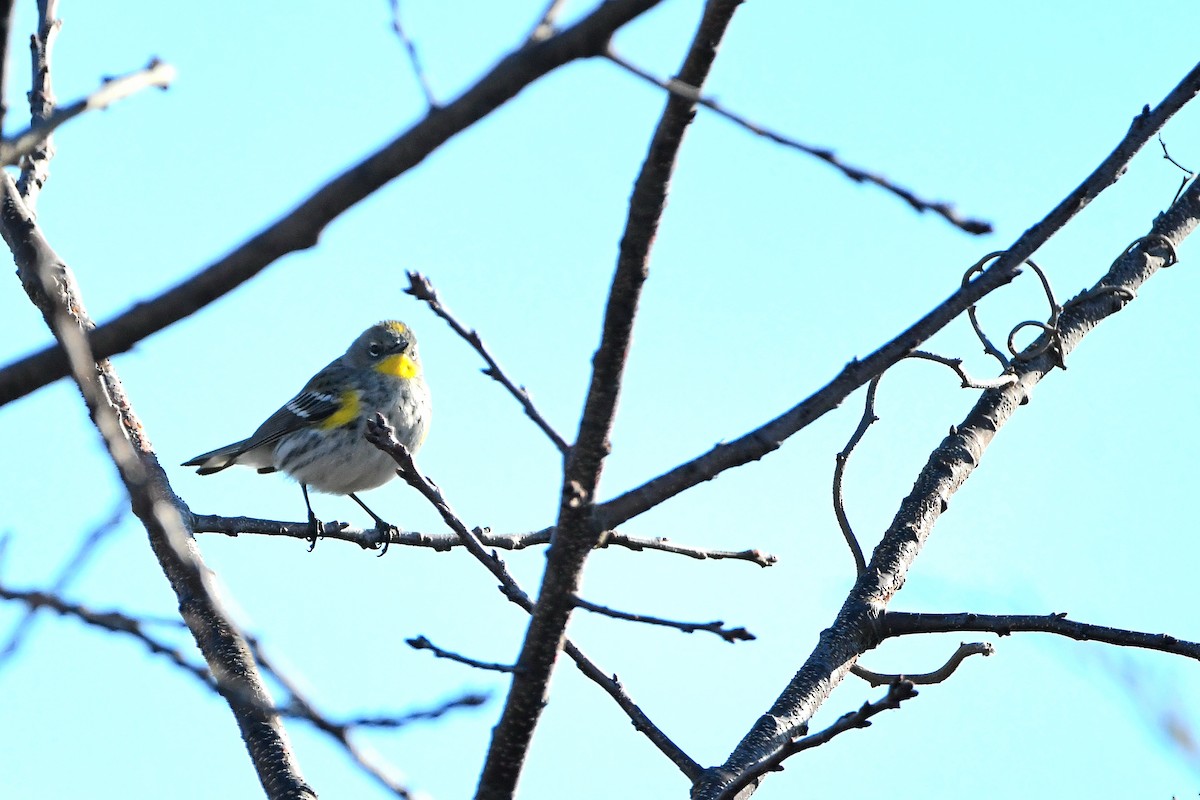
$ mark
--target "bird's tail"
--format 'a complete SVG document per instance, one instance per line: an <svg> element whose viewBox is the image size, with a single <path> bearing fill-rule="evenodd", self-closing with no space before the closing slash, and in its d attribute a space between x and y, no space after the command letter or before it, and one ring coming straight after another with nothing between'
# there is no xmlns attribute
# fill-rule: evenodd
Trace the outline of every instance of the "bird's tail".
<svg viewBox="0 0 1200 800"><path fill-rule="evenodd" d="M238 463L238 459L252 448L249 444L250 440L246 439L197 456L183 463L182 466L196 466L198 475L206 475L218 472L228 467Z"/></svg>

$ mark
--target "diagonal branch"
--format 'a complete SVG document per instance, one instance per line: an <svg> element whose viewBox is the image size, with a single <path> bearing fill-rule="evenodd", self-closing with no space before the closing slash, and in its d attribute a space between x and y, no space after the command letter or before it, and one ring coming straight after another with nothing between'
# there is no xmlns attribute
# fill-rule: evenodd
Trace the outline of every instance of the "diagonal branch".
<svg viewBox="0 0 1200 800"><path fill-rule="evenodd" d="M114 509L107 519L91 530L83 539L69 560L62 568L50 588L51 592L57 594L65 590L81 571L104 539L113 534L124 521L129 512L123 496L120 502ZM0 666L15 654L34 623L35 612L31 605L23 618L14 626L8 640L0 650Z"/></svg>
<svg viewBox="0 0 1200 800"><path fill-rule="evenodd" d="M73 376L130 497L132 509L146 529L152 547L179 600L180 611L235 717L263 788L271 800L315 798L315 793L304 781L280 720L270 712L270 698L244 637L221 604L195 543L185 526L185 512L161 468L117 376L109 361L97 362L84 332L91 327L72 273L50 247L21 199L10 175L0 172L0 232L13 254L23 284L66 353Z"/></svg>
<svg viewBox="0 0 1200 800"><path fill-rule="evenodd" d="M845 714L827 728L813 735L797 739L782 747L774 757L757 765L754 770L741 775L722 790L717 799L741 798L740 790L763 777L767 772L782 768L781 764L789 757L805 750L824 745L838 735L854 729L865 728L871 725L870 719L883 711L897 709L903 701L916 697L918 693L911 681L901 680L891 684L884 697L873 703L866 703L855 711Z"/></svg>
<svg viewBox="0 0 1200 800"><path fill-rule="evenodd" d="M555 445L565 457L571 447L566 441L537 410L525 386L517 386L506 374L486 347L477 331L473 329L469 330L445 307L429 279L417 272L409 271L407 275L410 285L404 292L426 303L435 314L442 319L484 359L488 366L482 372L502 384L522 406L526 414Z"/></svg>
<svg viewBox="0 0 1200 800"><path fill-rule="evenodd" d="M0 142L0 164L13 165L30 155L47 141L56 129L72 119L88 111L101 110L115 102L150 87L166 89L176 76L174 67L154 58L145 68L123 76L106 79L98 90L84 98L68 105L55 108L45 119L36 121L28 128L10 139Z"/></svg>
<svg viewBox="0 0 1200 800"><path fill-rule="evenodd" d="M831 149L813 146L758 124L726 108L713 99L704 95L695 87L677 79L662 80L616 54L610 49L605 55L606 59L639 78L669 92L685 98L714 112L719 116L752 133L783 146L812 156L828 164L856 183L869 183L903 200L918 213L934 212L955 227L969 234L980 235L991 233L994 227L987 221L961 216L951 204L923 199L912 191L896 184L883 175L847 164Z"/></svg>
<svg viewBox="0 0 1200 800"><path fill-rule="evenodd" d="M780 447L786 439L841 404L850 394L896 363L986 295L1014 279L1024 261L1099 194L1123 175L1134 156L1186 102L1200 92L1200 63L1153 109L1144 109L1114 150L1092 173L1041 221L1029 229L974 279L965 281L962 287L922 319L862 360L854 359L831 382L783 414L739 438L721 445L597 507L601 528L613 528L676 495L727 470L755 461ZM0 403L4 393L0 382Z"/></svg>
<svg viewBox="0 0 1200 800"><path fill-rule="evenodd" d="M595 496L605 458L610 450L609 435L614 417L642 286L647 277L649 254L665 205L669 185L684 134L694 116L695 102L670 94L633 190L626 226L606 308L600 345L593 359L592 377L575 444L566 458L555 537L549 549L540 592L517 662L517 669L500 720L495 728L475 797L486 800L512 797L545 702L548 685L580 584L585 559L601 541L603 530L596 515ZM716 56L718 46L741 0L709 0L680 72L681 81L701 88Z"/></svg>
<svg viewBox="0 0 1200 800"><path fill-rule="evenodd" d="M1178 244L1200 224L1200 186L1192 185L1166 213L1159 215L1139 247L1126 249L1095 286L1067 303L1052 336L1059 347L1045 348L1041 337L1025 351L1040 355L1013 360L1014 383L985 391L969 414L932 453L874 553L866 573L858 578L833 624L822 633L818 645L766 714L753 726L722 767L710 769L692 794L698 800L721 796L733 777L758 770L763 761L773 759L806 723L854 665L859 656L880 642L879 622L888 604L905 580L908 571L953 494L967 481L996 434L1029 398L1034 386L1060 365L1067 354L1103 320L1121 310L1136 294L1137 288L1173 259Z"/></svg>
<svg viewBox="0 0 1200 800"><path fill-rule="evenodd" d="M213 264L149 301L139 303L91 332L90 344L98 359L125 352L146 337L198 311L250 279L282 256L314 246L321 231L342 213L417 164L444 143L494 111L538 79L571 61L601 55L614 32L656 5L662 0L607 0L575 24L545 40L510 53L473 86L447 105L433 110L390 143L317 190L292 211ZM62 349L52 346L0 369L0 407L68 374Z"/></svg>
<svg viewBox="0 0 1200 800"><path fill-rule="evenodd" d="M451 508L438 487L422 475L413 461L411 453L395 439L395 433L380 414L368 421L366 438L394 459L401 477L435 507L448 527L459 536L470 553L500 581L500 589L505 596L528 613L534 613L534 604L509 572L501 559L494 552L489 554L480 541L478 529L470 530ZM629 717L636 730L642 733L692 781L700 774L701 767L664 734L633 701L614 676L606 675L572 642L564 637L563 650L586 676L609 694ZM518 663L512 669L517 672L523 667Z"/></svg>

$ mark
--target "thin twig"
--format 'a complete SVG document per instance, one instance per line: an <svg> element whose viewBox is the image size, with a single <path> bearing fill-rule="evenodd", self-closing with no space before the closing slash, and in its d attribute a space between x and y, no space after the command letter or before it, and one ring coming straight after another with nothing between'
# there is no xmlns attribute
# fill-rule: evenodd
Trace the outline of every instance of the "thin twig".
<svg viewBox="0 0 1200 800"><path fill-rule="evenodd" d="M637 77L658 87L704 107L747 131L781 145L815 157L833 167L854 182L872 184L903 200L919 213L933 212L960 230L973 235L990 234L994 229L989 222L960 215L951 204L925 200L912 191L896 184L884 176L846 163L831 149L813 146L765 127L729 110L713 99L705 96L693 86L677 79L663 80L651 74L616 54L610 49L604 54L606 59Z"/></svg>
<svg viewBox="0 0 1200 800"><path fill-rule="evenodd" d="M368 421L366 438L394 459L401 477L435 507L449 528L462 539L469 552L499 581L501 593L528 613L533 613L534 604L513 577L497 554L487 552L479 538L479 529L469 529L453 510L438 487L421 474L412 459L411 453L396 439L394 430L380 414ZM631 698L616 679L605 674L572 642L564 636L562 648L585 675L609 694L629 717L635 728L642 733L692 781L703 769L663 733ZM514 674L519 677L522 666L518 663L514 668Z"/></svg>
<svg viewBox="0 0 1200 800"><path fill-rule="evenodd" d="M286 215L192 277L104 323L88 336L96 358L107 358L126 351L145 338L198 311L244 283L287 254L315 246L322 230L342 213L421 162L443 144L499 108L537 80L572 61L600 55L613 33L663 0L608 0L571 26L535 46L518 49L499 61L495 67L451 103L428 115L373 154L322 186ZM0 369L0 406L69 374L62 349L53 345Z"/></svg>
<svg viewBox="0 0 1200 800"><path fill-rule="evenodd" d="M965 659L973 655L991 656L994 652L994 647L989 643L961 643L956 650L943 666L931 672L918 674L887 674L874 672L856 664L850 672L874 686L890 684L905 680L917 685L929 685L943 682L951 676Z"/></svg>
<svg viewBox="0 0 1200 800"><path fill-rule="evenodd" d="M428 650L436 657L455 661L478 669L510 673L514 671L515 666L491 662L480 661L436 646L427 638L423 635L405 640L407 645L417 650Z"/></svg>
<svg viewBox="0 0 1200 800"><path fill-rule="evenodd" d="M1080 641L1095 641L1113 645L1146 649L1179 655L1200 661L1200 643L1183 640L1168 634L1158 634L1115 628L1069 620L1066 613L1054 613L1043 615L1001 615L966 613L913 613L888 611L879 620L880 635L885 638L916 634L955 632L991 632L1004 636L1019 632L1035 632L1050 633Z"/></svg>
<svg viewBox="0 0 1200 800"><path fill-rule="evenodd" d="M392 24L393 30L401 41L405 49L416 79L424 94L429 111L439 107L413 41L405 32L401 23L400 0L390 0L392 15Z"/></svg>
<svg viewBox="0 0 1200 800"><path fill-rule="evenodd" d="M126 500L123 496L109 516L85 535L67 562L61 569L50 588L51 594L60 595L80 573L92 556L96 554L102 541L115 532L124 521L130 510ZM31 606L14 627L7 642L0 650L0 664L12 658L31 629L35 618L35 609Z"/></svg>
<svg viewBox="0 0 1200 800"><path fill-rule="evenodd" d="M577 607L599 614L617 619L673 628L688 633L699 631L711 632L729 643L756 640L755 636L743 627L733 628L726 628L724 622L720 620L706 623L692 623L620 611L576 597L575 603Z"/></svg>
<svg viewBox="0 0 1200 800"><path fill-rule="evenodd" d="M875 398L878 386L882 376L875 376L868 385L863 413L859 423L843 450L836 455L832 490L835 515L842 533L855 561L856 575L862 575L866 568L866 562L860 545L853 531L845 510L843 491L843 481L847 461L856 446L861 440L870 426L880 418L875 414Z"/></svg>
<svg viewBox="0 0 1200 800"><path fill-rule="evenodd" d="M901 703L918 695L911 681L901 680L891 684L884 697L873 703L866 703L856 711L845 714L829 727L815 734L789 742L770 759L765 760L752 770L740 775L715 796L716 800L728 800L737 796L741 789L758 780L769 771L780 769L784 760L800 752L825 744L841 733L870 726L872 717L886 710L899 708Z"/></svg>
<svg viewBox="0 0 1200 800"><path fill-rule="evenodd" d="M41 610L51 611L61 616L73 618L85 624L108 632L117 633L136 639L150 652L163 657L179 668L202 681L210 688L215 688L215 682L208 666L193 663L180 649L159 640L145 631L146 621L117 611L95 611L81 604L67 601L53 591L16 590L0 584L0 599L22 603L31 614Z"/></svg>
<svg viewBox="0 0 1200 800"><path fill-rule="evenodd" d="M565 457L570 451L570 445L537 410L530 395L524 386L519 386L510 379L490 353L475 328L470 330L452 315L448 308L442 303L430 280L418 272L408 271L407 276L411 285L404 292L425 302L435 314L442 319L482 357L488 365L482 372L500 383L521 405L527 415L555 445Z"/></svg>
<svg viewBox="0 0 1200 800"><path fill-rule="evenodd" d="M397 729L408 726L416 722L433 721L459 709L479 707L490 699L487 694L466 693L431 707L408 712L400 715L366 715L348 718L339 725L348 728Z"/></svg>
<svg viewBox="0 0 1200 800"><path fill-rule="evenodd" d="M905 357L939 363L949 367L959 376L962 388L983 390L1002 387L1015 382L1016 378L1012 373L1006 373L992 379L977 379L967 373L960 358L951 358L920 350L914 350Z"/></svg>
<svg viewBox="0 0 1200 800"><path fill-rule="evenodd" d="M324 524L318 538L349 542L367 550L379 550L384 544L419 547L445 552L465 544L456 534L442 534L395 530L382 531L374 527L368 529L354 528L343 522L333 521ZM680 544L663 537L647 538L631 536L617 531L611 531L602 546L618 546L635 551L651 550L702 560L739 560L767 567L777 564L778 556L756 549L733 551L703 548ZM312 534L308 522L292 522L245 517L231 517L219 515L192 514L193 533L215 533L233 537L245 534L284 537L311 542ZM526 533L498 534L484 528L477 534L484 547L514 551L550 544L551 536L548 530Z"/></svg>
<svg viewBox="0 0 1200 800"><path fill-rule="evenodd" d="M42 146L57 128L85 112L104 109L115 102L150 87L166 89L176 76L175 68L155 58L145 68L123 76L106 79L99 89L86 97L68 105L55 108L45 119L37 122L14 137L0 142L0 164L9 165L16 164Z"/></svg>

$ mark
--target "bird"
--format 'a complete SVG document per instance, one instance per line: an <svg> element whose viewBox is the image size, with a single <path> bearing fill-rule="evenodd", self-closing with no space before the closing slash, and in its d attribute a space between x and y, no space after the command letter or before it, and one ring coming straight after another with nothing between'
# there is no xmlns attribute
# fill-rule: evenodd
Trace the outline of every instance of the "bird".
<svg viewBox="0 0 1200 800"><path fill-rule="evenodd" d="M413 331L401 321L390 320L377 323L358 336L344 354L316 373L295 396L270 416L247 438L197 456L183 463L205 476L238 464L256 468L259 473L282 472L300 484L306 506L313 547L323 526L313 511L308 490L349 497L371 516L381 533L393 528L357 497L357 493L381 486L397 474L394 460L365 439L366 422L379 412L395 430L397 439L414 454L424 442L430 425L431 399Z"/></svg>

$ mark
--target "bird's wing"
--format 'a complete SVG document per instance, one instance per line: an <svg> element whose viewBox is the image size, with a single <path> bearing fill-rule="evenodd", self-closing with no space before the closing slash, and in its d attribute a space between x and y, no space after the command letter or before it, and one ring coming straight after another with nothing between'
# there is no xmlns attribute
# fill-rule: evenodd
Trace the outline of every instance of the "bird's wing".
<svg viewBox="0 0 1200 800"><path fill-rule="evenodd" d="M276 442L288 434L321 423L338 412L346 401L344 394L332 389L336 382L327 380L318 381L314 379L309 385L267 419L246 442L248 449Z"/></svg>

